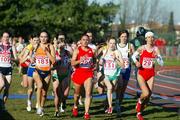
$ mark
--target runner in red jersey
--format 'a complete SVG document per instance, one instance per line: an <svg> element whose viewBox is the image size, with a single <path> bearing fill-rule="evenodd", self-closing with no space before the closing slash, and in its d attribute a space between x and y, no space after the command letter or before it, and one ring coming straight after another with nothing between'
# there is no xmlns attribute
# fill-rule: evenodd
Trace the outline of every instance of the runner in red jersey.
<svg viewBox="0 0 180 120"><path fill-rule="evenodd" d="M89 119L90 118L89 111L90 104L91 100L91 91L92 87L93 69L94 65L93 61L94 55L92 49L88 47L89 39L90 38L86 35L83 35L81 38L80 43L81 41L81 46L77 49L74 52L72 58L71 65L75 67L75 70L72 75L72 80L74 84L75 88L74 95L74 103L73 112L73 116L77 117L78 113L78 106L77 108L80 93L82 85L84 85L85 91L85 112L84 117L85 119Z"/></svg>
<svg viewBox="0 0 180 120"><path fill-rule="evenodd" d="M158 64L163 65L163 61L158 48L153 45L154 39L154 35L152 32L148 32L145 34L146 42L147 42L146 45L144 45L138 48L136 52L135 51L132 57L132 58L134 62L138 68L138 77L137 75L139 85L142 92L140 97L136 105L137 117L140 120L144 120L143 115L142 117L141 113L144 109L147 104L152 93L153 83L154 83L155 69L155 59L157 59ZM136 58L140 53L140 60L138 61L137 62Z"/></svg>
<svg viewBox="0 0 180 120"><path fill-rule="evenodd" d="M85 80L89 78L89 77L93 77L93 74L90 62L93 62L91 61L93 54L93 53L91 49L89 48L88 47L87 51L84 51L82 47L79 47L78 49L79 53L77 57L77 60L80 60L81 62L76 68L75 66L75 71L72 76L72 78L73 82L74 82L80 85L84 84Z"/></svg>
<svg viewBox="0 0 180 120"><path fill-rule="evenodd" d="M152 49L152 51L148 51L147 48L147 47L145 44L142 49L142 52L140 56L140 65L141 63L142 67L140 67L138 72L141 77L146 81L148 81L151 77L155 76L154 62L155 56L154 52L155 48L154 46Z"/></svg>

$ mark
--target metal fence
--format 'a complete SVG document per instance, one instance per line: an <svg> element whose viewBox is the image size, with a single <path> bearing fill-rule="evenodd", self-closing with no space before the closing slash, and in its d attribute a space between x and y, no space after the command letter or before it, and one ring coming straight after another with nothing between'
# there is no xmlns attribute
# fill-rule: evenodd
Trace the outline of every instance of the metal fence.
<svg viewBox="0 0 180 120"><path fill-rule="evenodd" d="M180 60L180 45L176 46L158 46L159 50L160 50L161 54L163 57L168 59L169 58L175 58L179 60Z"/></svg>

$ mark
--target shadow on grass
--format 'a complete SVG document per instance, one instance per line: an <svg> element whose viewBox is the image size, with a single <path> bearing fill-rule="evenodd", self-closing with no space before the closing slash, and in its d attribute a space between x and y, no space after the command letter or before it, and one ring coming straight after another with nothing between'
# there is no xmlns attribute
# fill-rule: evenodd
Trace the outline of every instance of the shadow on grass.
<svg viewBox="0 0 180 120"><path fill-rule="evenodd" d="M173 113L171 114L167 116L167 115L156 117L153 118L170 118L176 116L178 116L178 114L174 113L174 111L170 108L171 109L167 108L160 108L162 109L158 108L152 107L154 108L151 108L147 110L146 109L143 113L144 115L148 115L156 113L159 113L160 114L164 112ZM152 106L153 106L153 105L152 104Z"/></svg>
<svg viewBox="0 0 180 120"><path fill-rule="evenodd" d="M15 120L11 114L7 111L6 110L2 110L2 106L3 102L0 98L0 119L5 120Z"/></svg>
<svg viewBox="0 0 180 120"><path fill-rule="evenodd" d="M7 111L0 111L0 119L7 120L15 120L11 114Z"/></svg>

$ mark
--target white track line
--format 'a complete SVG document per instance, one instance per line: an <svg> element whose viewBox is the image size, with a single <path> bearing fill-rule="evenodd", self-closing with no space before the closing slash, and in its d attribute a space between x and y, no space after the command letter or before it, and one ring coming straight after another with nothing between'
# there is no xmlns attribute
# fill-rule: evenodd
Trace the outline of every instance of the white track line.
<svg viewBox="0 0 180 120"><path fill-rule="evenodd" d="M180 78L178 78L166 75L161 74L162 72L171 71L180 70L180 69L172 69L170 70L163 70L157 71L157 75L160 75L158 76L163 77L171 79L180 80Z"/></svg>
<svg viewBox="0 0 180 120"><path fill-rule="evenodd" d="M154 85L161 87L162 87L174 90L180 92L180 89L171 87L166 86L162 85L161 85L154 83ZM135 79L131 78L129 79L135 81L137 81Z"/></svg>
<svg viewBox="0 0 180 120"><path fill-rule="evenodd" d="M152 94L153 97L157 97L163 99L169 100L173 101L180 102L180 99L170 97L166 96L162 96L157 94ZM129 86L126 87L129 89L135 91L141 92L142 91Z"/></svg>

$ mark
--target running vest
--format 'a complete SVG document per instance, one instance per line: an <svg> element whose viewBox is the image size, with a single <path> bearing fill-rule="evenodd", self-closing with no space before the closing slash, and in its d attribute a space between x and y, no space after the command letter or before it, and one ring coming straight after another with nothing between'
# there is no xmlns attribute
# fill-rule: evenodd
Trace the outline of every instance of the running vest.
<svg viewBox="0 0 180 120"><path fill-rule="evenodd" d="M130 45L128 42L125 47L120 47L118 43L117 46L118 51L120 51L123 59L125 68L129 68L130 64L130 60L129 56L130 48L129 49Z"/></svg>
<svg viewBox="0 0 180 120"><path fill-rule="evenodd" d="M79 52L79 53L77 57L77 60L81 60L81 62L78 67L81 68L92 68L93 62L93 58L94 54L91 48L87 48L89 49L86 51L85 51L80 47L78 48Z"/></svg>
<svg viewBox="0 0 180 120"><path fill-rule="evenodd" d="M55 52L56 63L57 62L61 60L61 59L60 55L57 49Z"/></svg>
<svg viewBox="0 0 180 120"><path fill-rule="evenodd" d="M20 64L22 67L26 67L30 66L31 62L30 59L27 59L26 61ZM29 46L25 46L27 47L23 49L26 49L29 51L32 51L33 47L32 44L27 45Z"/></svg>
<svg viewBox="0 0 180 120"><path fill-rule="evenodd" d="M36 68L43 71L49 71L51 67L50 60L44 51L41 47L38 47L35 53L35 58L36 62L35 60L36 66Z"/></svg>
<svg viewBox="0 0 180 120"><path fill-rule="evenodd" d="M142 68L149 69L154 69L155 57L154 52L155 46L152 51L153 52L148 52L146 49L146 48L143 50L140 56L140 63L142 66Z"/></svg>
<svg viewBox="0 0 180 120"><path fill-rule="evenodd" d="M9 46L6 46L1 43L0 44L0 67L11 67L11 62L12 52L13 54L12 50L12 46L8 45Z"/></svg>
<svg viewBox="0 0 180 120"><path fill-rule="evenodd" d="M58 69L61 75L67 75L71 69L69 69L70 65L70 55L67 50L63 49L62 51L61 49L60 55L58 51L56 51L56 60L58 67Z"/></svg>
<svg viewBox="0 0 180 120"><path fill-rule="evenodd" d="M114 61L112 54L107 53L107 51L103 52L105 51L102 52L105 53L103 60L103 65L104 73L105 75L114 76L119 76L120 72L120 68L119 70L120 67L117 65L116 61Z"/></svg>

